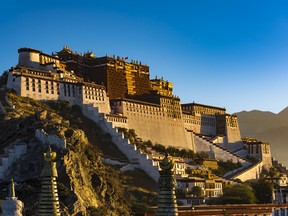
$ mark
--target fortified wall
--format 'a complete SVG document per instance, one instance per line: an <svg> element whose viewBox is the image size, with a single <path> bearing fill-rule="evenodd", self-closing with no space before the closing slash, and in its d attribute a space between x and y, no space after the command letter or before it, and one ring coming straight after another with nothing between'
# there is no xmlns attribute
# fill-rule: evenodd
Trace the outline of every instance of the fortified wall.
<svg viewBox="0 0 288 216"><path fill-rule="evenodd" d="M125 116L128 119L127 128L133 129L137 132L135 133L144 140L150 140L154 143L159 143L166 146L175 146L188 149L192 149L192 144L187 141L185 132L186 133L182 119L178 117L174 116L170 116L169 113L165 112L165 108L160 105L144 102L137 101L126 99L119 100L112 100L113 107L112 112Z"/></svg>

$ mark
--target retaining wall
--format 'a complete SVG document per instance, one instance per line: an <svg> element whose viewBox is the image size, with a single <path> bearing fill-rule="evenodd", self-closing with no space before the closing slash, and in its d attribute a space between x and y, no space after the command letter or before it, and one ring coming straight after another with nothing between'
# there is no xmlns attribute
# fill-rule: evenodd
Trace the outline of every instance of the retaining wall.
<svg viewBox="0 0 288 216"><path fill-rule="evenodd" d="M55 135L49 135L42 129L37 129L35 132L35 137L43 143L46 144L51 145L55 145L59 148L66 149L66 139L63 137L59 137Z"/></svg>
<svg viewBox="0 0 288 216"><path fill-rule="evenodd" d="M26 153L27 149L27 145L23 143L19 143L14 145L9 146L4 149L4 155L1 155L0 158L0 179L4 179L4 176L6 172L13 163L19 159L22 155Z"/></svg>

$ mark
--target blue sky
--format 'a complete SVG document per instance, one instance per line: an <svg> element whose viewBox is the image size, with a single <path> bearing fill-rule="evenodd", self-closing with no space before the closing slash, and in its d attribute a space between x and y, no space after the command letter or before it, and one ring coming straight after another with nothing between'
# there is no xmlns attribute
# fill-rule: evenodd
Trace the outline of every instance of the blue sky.
<svg viewBox="0 0 288 216"><path fill-rule="evenodd" d="M216 0L164 1L160 0L132 1L52 1L9 1L3 0L0 9L0 39L1 43L0 60L0 73L16 64L18 59L17 49L21 47L29 47L41 50L46 53L58 52L65 45L78 52L85 52L91 49L96 56L110 55L127 56L131 59L140 61L149 65L151 77L159 76L174 83L174 93L181 98L182 103L195 102L216 106L225 107L229 113L256 109L266 111L278 112L288 106L288 1L254 0Z"/></svg>

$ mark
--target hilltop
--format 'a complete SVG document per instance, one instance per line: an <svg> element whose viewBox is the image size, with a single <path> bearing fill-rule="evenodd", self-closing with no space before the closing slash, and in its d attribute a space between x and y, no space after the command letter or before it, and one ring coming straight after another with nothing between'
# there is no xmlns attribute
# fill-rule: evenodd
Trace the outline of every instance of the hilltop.
<svg viewBox="0 0 288 216"><path fill-rule="evenodd" d="M255 138L268 141L271 145L271 149L273 157L283 163L287 166L288 165L288 161L286 153L288 150L287 139L288 141L288 107L277 114L271 112L267 112L255 110L249 112L245 111L235 113L238 117L239 124L242 136L245 137L255 137Z"/></svg>
<svg viewBox="0 0 288 216"><path fill-rule="evenodd" d="M86 214L95 215L129 215L129 213L140 208L145 208L144 203L155 202L157 187L156 183L151 179L141 170L136 170L123 173L118 172L120 166L113 166L102 163L103 157L116 159L123 162L127 161L126 157L118 150L112 142L110 137L105 133L94 123L82 115L78 106L72 106L67 102L60 101L43 104L32 99L20 97L12 93L7 94L11 107L4 103L3 91L1 93L1 99L2 103L5 107L7 114L1 116L0 125L0 141L2 150L6 147L14 143L27 143L27 153L21 157L21 159L12 165L12 169L5 174L5 179L7 183L10 178L14 178L16 182L16 195L25 203L25 215L34 215L37 207L40 190L40 173L43 166L43 154L46 150L48 146L40 142L35 137L35 130L42 129L48 133L61 137L65 137L67 141L67 149L62 149L52 146L52 149L57 152L58 187L61 204L61 208L63 215L82 215ZM4 181L1 185L2 191L8 186ZM5 198L6 194L1 192L1 199ZM145 196L145 200L141 199Z"/></svg>

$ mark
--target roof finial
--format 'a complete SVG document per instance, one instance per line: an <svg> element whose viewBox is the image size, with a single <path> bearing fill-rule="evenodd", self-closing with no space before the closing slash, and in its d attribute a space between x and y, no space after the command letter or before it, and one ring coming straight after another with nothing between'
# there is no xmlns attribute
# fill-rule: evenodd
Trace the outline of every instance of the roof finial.
<svg viewBox="0 0 288 216"><path fill-rule="evenodd" d="M14 198L15 196L15 190L13 177L10 182L9 192L9 196L10 198Z"/></svg>

